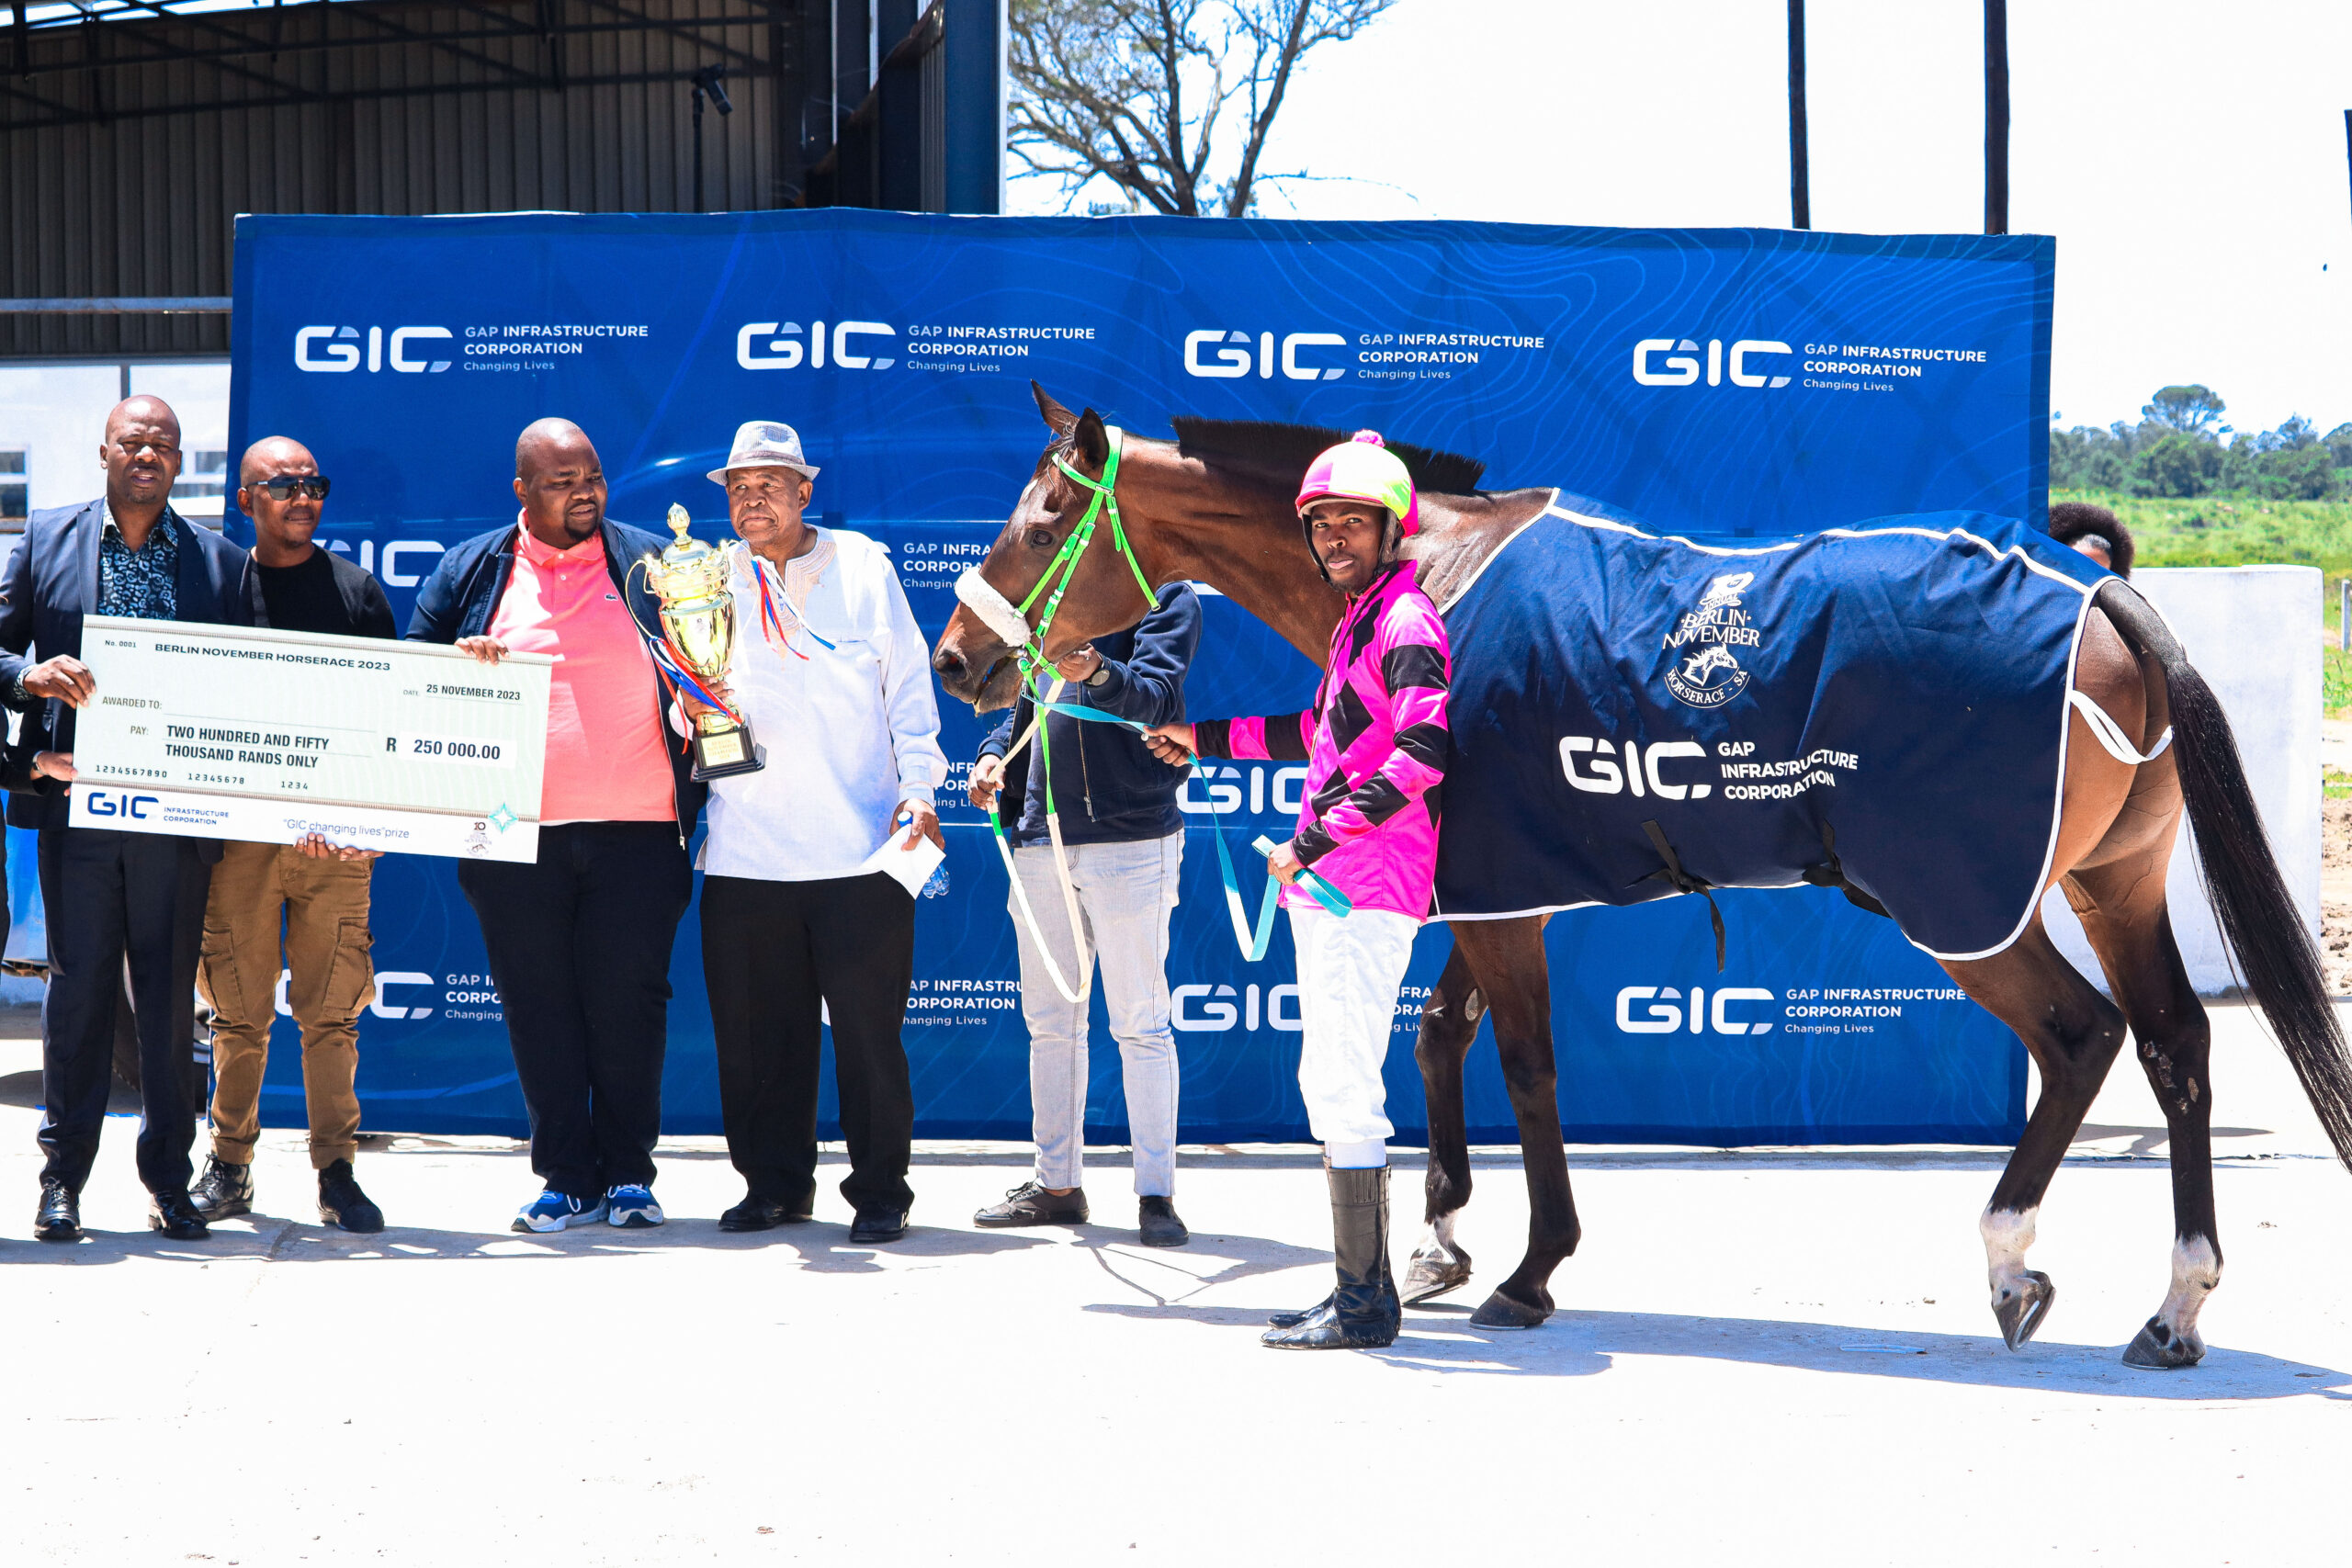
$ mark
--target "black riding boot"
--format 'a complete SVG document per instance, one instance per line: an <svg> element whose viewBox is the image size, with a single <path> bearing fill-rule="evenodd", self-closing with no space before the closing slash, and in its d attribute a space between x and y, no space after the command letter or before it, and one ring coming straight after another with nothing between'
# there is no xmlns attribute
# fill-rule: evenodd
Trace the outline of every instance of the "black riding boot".
<svg viewBox="0 0 2352 1568"><path fill-rule="evenodd" d="M1388 1258L1388 1170L1385 1168L1329 1170L1328 1174L1334 1224L1336 1287L1330 1298L1294 1325L1272 1328L1261 1340L1272 1348L1304 1349L1365 1348L1391 1346L1398 1336L1401 1312Z"/></svg>

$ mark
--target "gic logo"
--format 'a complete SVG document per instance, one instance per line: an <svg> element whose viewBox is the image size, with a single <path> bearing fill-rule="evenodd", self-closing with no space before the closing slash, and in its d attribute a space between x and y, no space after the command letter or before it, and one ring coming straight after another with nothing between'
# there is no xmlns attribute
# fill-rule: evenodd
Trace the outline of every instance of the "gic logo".
<svg viewBox="0 0 2352 1568"><path fill-rule="evenodd" d="M1606 738L1571 736L1561 739L1558 749L1566 781L1578 791L1612 795L1629 790L1636 798L1653 795L1668 800L1703 799L1713 793L1713 784L1673 782L1663 775L1660 765L1674 759L1704 759L1705 750L1699 743L1688 740L1654 742L1645 748L1635 739L1623 741L1622 772L1617 743Z"/></svg>
<svg viewBox="0 0 2352 1568"><path fill-rule="evenodd" d="M447 372L452 360L413 358L408 352L411 343L453 339L452 331L441 326L410 325L392 328L388 335L381 326L369 326L365 334L365 368L371 374L388 367L395 372L413 374ZM294 362L300 370L316 373L347 373L359 369L362 364L361 332L351 326L316 325L299 328L294 339Z"/></svg>
<svg viewBox="0 0 2352 1568"><path fill-rule="evenodd" d="M149 808L160 803L153 795L123 795L119 792L92 788L88 793L87 811L93 816L123 816L133 819L145 820L151 814Z"/></svg>
<svg viewBox="0 0 2352 1568"><path fill-rule="evenodd" d="M1704 987L1692 987L1690 992L1687 1016L1677 987L1625 987L1616 994L1615 1021L1621 1032L1636 1034L1667 1034L1684 1030L1693 1034L1704 1032L1711 1022L1714 1033L1726 1035L1762 1034L1773 1029L1773 1022L1734 1020L1727 1013L1733 1005L1777 1000L1776 994L1767 988L1746 987L1717 987L1710 1008ZM1635 1019L1631 1010L1635 1002L1646 1002L1644 1018Z"/></svg>
<svg viewBox="0 0 2352 1568"><path fill-rule="evenodd" d="M737 362L745 370L788 369L806 364L814 368L825 368L829 360L828 323L815 320L806 330L806 344L801 341L802 328L799 322L756 321L743 324L737 333ZM830 333L830 360L838 368L855 370L888 368L895 358L863 351L851 340L862 337L897 337L897 329L885 323L862 321L844 321L832 323Z"/></svg>
<svg viewBox="0 0 2352 1568"><path fill-rule="evenodd" d="M1300 348L1345 346L1346 339L1340 334L1323 332L1291 333L1281 336L1278 355L1276 333L1264 331L1256 336L1254 367L1259 378L1272 379L1278 361L1283 376L1297 381L1337 380L1346 374L1345 368L1298 363ZM1184 368L1189 375L1206 378L1238 378L1250 375L1253 366L1250 333L1205 328L1189 333L1184 341ZM1219 344L1214 350L1214 361L1203 359L1204 353Z"/></svg>
<svg viewBox="0 0 2352 1568"><path fill-rule="evenodd" d="M1296 984L1276 985L1262 992L1254 982L1238 994L1231 985L1188 984L1170 990L1172 1027L1185 1032L1227 1032L1238 1025L1252 1032L1263 1028L1296 1033L1304 1029ZM1234 999L1243 1002L1238 1009Z"/></svg>
<svg viewBox="0 0 2352 1568"><path fill-rule="evenodd" d="M1640 340L1634 347L1632 364L1634 380L1645 386L1675 387L1694 385L1700 378L1699 344L1692 340L1660 337ZM1747 368L1750 358L1793 353L1789 344L1779 340L1737 340L1731 344L1728 358L1729 378L1735 386L1752 389L1786 387L1792 378ZM1706 346L1705 380L1709 387L1721 386L1725 367L1723 340L1710 339Z"/></svg>

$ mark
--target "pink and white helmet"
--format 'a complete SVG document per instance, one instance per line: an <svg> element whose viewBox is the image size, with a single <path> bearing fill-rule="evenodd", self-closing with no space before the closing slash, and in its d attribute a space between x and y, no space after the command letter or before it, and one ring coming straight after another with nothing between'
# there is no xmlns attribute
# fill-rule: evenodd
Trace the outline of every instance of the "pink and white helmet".
<svg viewBox="0 0 2352 1568"><path fill-rule="evenodd" d="M1362 430L1349 441L1321 452L1307 469L1295 504L1303 519L1306 509L1317 502L1334 499L1361 501L1385 506L1397 518L1402 536L1412 537L1419 525L1417 491L1405 463L1387 448L1377 431Z"/></svg>

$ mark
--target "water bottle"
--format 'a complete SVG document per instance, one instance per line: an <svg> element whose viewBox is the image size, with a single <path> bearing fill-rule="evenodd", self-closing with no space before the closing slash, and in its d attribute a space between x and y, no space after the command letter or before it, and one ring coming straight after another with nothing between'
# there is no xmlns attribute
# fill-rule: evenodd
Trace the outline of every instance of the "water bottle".
<svg viewBox="0 0 2352 1568"><path fill-rule="evenodd" d="M927 898L945 897L949 889L950 882L946 863L943 860L921 889L921 897Z"/></svg>

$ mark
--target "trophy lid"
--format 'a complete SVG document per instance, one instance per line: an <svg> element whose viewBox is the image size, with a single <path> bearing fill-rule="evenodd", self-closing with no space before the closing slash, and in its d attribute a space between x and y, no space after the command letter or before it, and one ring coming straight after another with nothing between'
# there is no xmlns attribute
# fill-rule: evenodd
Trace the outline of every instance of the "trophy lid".
<svg viewBox="0 0 2352 1568"><path fill-rule="evenodd" d="M663 565L674 569L695 565L718 552L708 544L692 537L688 532L690 522L689 514L683 505L673 503L668 510L667 524L674 536L673 542L661 552Z"/></svg>

